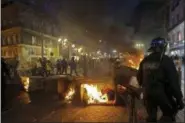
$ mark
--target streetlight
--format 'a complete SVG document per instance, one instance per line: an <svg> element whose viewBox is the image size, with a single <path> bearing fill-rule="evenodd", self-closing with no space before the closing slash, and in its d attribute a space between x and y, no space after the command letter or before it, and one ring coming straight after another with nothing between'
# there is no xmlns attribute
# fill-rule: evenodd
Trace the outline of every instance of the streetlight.
<svg viewBox="0 0 185 123"><path fill-rule="evenodd" d="M138 47L144 47L144 44L140 43L136 43L135 46Z"/></svg>
<svg viewBox="0 0 185 123"><path fill-rule="evenodd" d="M58 42L61 42L62 39L60 38L59 37Z"/></svg>
<svg viewBox="0 0 185 123"><path fill-rule="evenodd" d="M79 54L82 50L82 48L79 48L78 50Z"/></svg>
<svg viewBox="0 0 185 123"><path fill-rule="evenodd" d="M118 50L113 50L113 53L116 53L117 51Z"/></svg>
<svg viewBox="0 0 185 123"><path fill-rule="evenodd" d="M75 44L72 44L72 48L75 48Z"/></svg>
<svg viewBox="0 0 185 123"><path fill-rule="evenodd" d="M65 37L64 42L67 42L69 40L66 38Z"/></svg>
<svg viewBox="0 0 185 123"><path fill-rule="evenodd" d="M99 50L98 49L97 54L100 54L101 51Z"/></svg>

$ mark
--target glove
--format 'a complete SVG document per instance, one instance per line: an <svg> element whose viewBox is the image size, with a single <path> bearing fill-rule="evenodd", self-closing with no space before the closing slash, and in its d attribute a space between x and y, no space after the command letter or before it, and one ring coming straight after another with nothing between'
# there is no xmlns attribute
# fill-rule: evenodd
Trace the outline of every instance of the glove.
<svg viewBox="0 0 185 123"><path fill-rule="evenodd" d="M178 110L182 110L184 108L184 104L182 100L178 102L178 108L177 106Z"/></svg>

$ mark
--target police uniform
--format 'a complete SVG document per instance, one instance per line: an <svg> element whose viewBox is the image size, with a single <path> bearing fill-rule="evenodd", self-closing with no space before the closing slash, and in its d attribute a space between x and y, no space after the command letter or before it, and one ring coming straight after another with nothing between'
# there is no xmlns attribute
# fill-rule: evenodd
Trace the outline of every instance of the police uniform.
<svg viewBox="0 0 185 123"><path fill-rule="evenodd" d="M157 109L159 106L163 114L164 115L161 117L161 121L169 122L174 120L174 116L177 111L177 108L180 103L181 106L182 102L182 94L181 89L179 84L179 80L178 73L176 69L172 59L167 56L162 54L162 52L154 52L149 55L149 56L145 57L143 61L140 64L140 66L137 77L139 84L143 87L145 104L148 115L147 121L150 122L156 122L157 120ZM176 101L174 99L175 97Z"/></svg>

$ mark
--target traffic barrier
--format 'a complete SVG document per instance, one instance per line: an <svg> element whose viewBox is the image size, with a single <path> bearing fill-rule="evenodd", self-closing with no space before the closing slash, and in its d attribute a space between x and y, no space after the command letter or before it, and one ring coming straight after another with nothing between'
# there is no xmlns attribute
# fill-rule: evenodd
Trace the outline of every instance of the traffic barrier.
<svg viewBox="0 0 185 123"><path fill-rule="evenodd" d="M41 90L44 90L44 79L42 78L29 78L29 86L28 90L29 92Z"/></svg>
<svg viewBox="0 0 185 123"><path fill-rule="evenodd" d="M65 93L68 91L69 87L73 80L71 77L66 76L66 77L59 78L57 81L57 88L56 88L58 95L60 99L64 99Z"/></svg>

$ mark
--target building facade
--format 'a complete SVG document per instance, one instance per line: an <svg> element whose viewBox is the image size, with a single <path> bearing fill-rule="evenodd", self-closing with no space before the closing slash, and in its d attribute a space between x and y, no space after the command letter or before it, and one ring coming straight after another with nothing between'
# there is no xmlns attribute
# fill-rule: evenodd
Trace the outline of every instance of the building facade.
<svg viewBox="0 0 185 123"><path fill-rule="evenodd" d="M185 33L184 29L185 31L185 21L184 17L185 19L184 6L184 2L185 4L184 0L172 0L170 1L169 18L169 24L168 31L169 47L169 55L174 56L172 55L177 55L182 57L183 56L185 55L184 52Z"/></svg>
<svg viewBox="0 0 185 123"><path fill-rule="evenodd" d="M1 50L1 55L6 59L11 59L18 58L20 62L20 65L23 66L30 63L34 63L36 61L40 58L41 58L41 39L44 40L44 57L50 59L54 58L55 59L59 57L59 48L55 39L46 35L42 36L40 36L37 32L19 27L12 27L14 28L7 29L3 31L2 31Z"/></svg>
<svg viewBox="0 0 185 123"><path fill-rule="evenodd" d="M21 65L27 63L35 61L42 56L42 51L43 51L43 56L48 58L52 57L54 58L58 58L59 56L59 48L57 42L58 38L56 38L57 33L55 32L58 32L56 27L55 24L51 23L51 20L47 18L47 16L42 13L41 14L37 12L33 9L26 5L21 3L13 2L8 2L3 6L2 7L2 24L1 33L2 31L1 40L1 54L3 58L10 59L15 58L15 57L19 59ZM42 50L42 46L43 46L43 50Z"/></svg>

